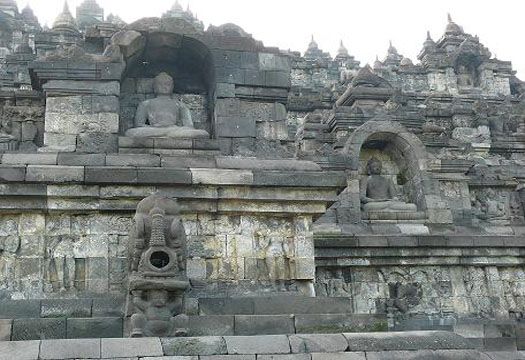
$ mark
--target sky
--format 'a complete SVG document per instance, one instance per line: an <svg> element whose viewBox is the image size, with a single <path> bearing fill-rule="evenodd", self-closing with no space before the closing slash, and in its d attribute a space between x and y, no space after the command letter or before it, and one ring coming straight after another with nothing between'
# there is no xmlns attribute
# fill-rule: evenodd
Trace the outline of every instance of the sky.
<svg viewBox="0 0 525 360"><path fill-rule="evenodd" d="M525 52L523 22L525 11L525 0L440 0L436 1L420 0L258 0L190 0L190 8L204 23L206 27L210 24L219 25L230 22L239 25L256 39L263 41L265 45L304 52L313 35L320 48L335 56L341 39L351 54L362 64L372 64L377 54L381 60L385 57L389 41L393 42L399 53L417 62L417 55L421 49L428 30L435 41L442 36L447 22L447 12L468 33L479 36L481 42L500 60L512 61L514 69L518 71L518 76L525 81ZM116 14L129 23L143 17L158 17L172 6L175 0L96 0L105 10L106 17L110 13ZM63 6L65 0L16 0L21 10L28 2L42 24L51 25ZM83 0L68 0L72 13ZM179 0L185 9L189 0Z"/></svg>

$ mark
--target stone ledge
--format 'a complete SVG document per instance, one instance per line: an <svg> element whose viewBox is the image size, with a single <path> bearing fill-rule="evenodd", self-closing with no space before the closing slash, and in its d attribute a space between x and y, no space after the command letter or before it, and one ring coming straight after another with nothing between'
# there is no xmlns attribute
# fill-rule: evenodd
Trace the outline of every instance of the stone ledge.
<svg viewBox="0 0 525 360"><path fill-rule="evenodd" d="M430 332L413 332L377 334L373 333L366 334L292 335L271 335L230 337L156 338L122 339L44 340L0 343L0 359L34 360L41 359L49 359L62 360L76 358L110 359L121 358L144 358L167 359L179 356L233 359L242 357L231 355L240 355L262 358L267 358L261 355L272 355L267 359L297 359L310 358L310 354L315 354L315 359L405 359L408 354L424 356L419 358L461 359L490 359L484 353L474 349L469 341L461 336L446 332L432 331ZM511 353L519 356L518 352ZM285 357L280 355L290 354Z"/></svg>

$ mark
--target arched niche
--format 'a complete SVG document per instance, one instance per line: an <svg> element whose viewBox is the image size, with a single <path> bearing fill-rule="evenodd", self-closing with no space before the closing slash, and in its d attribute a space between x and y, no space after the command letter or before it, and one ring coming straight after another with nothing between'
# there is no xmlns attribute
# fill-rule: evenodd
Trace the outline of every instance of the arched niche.
<svg viewBox="0 0 525 360"><path fill-rule="evenodd" d="M357 202L351 208L360 209L359 190L359 183L366 175L366 162L373 156L387 163L383 168L383 176L391 179L402 192L403 196L400 200L416 204L418 213L427 217L428 210L435 205L431 197L439 196L439 186L432 182L427 171L427 155L423 143L413 134L400 124L388 120L384 118L376 118L364 124L353 132L345 144L344 153L348 156L350 163L350 178L358 181L354 183L350 181L347 191L353 195L352 199Z"/></svg>
<svg viewBox="0 0 525 360"><path fill-rule="evenodd" d="M215 77L212 53L207 46L193 34L184 34L172 32L168 29L148 30L140 29L143 31L127 30L124 34L120 35L121 39L115 39L114 43L119 44L126 66L121 82L121 133L132 127L135 112L140 102L155 96L153 92L153 78L163 71L173 76L175 84L174 95L190 107L195 127L199 129L203 129L211 133L211 117L213 113L213 93L215 85Z"/></svg>

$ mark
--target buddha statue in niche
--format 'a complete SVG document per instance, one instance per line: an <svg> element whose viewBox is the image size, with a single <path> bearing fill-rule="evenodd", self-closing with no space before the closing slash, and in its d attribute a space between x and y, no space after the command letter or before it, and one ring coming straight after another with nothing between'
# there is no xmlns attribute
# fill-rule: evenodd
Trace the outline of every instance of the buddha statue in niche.
<svg viewBox="0 0 525 360"><path fill-rule="evenodd" d="M160 73L154 80L154 89L156 98L143 101L138 106L134 122L134 128L130 129L126 132L126 136L134 138L171 138L175 139L186 138L209 138L208 132L204 130L195 129L189 108L181 102L172 98L174 87L174 81L172 77L166 73Z"/></svg>
<svg viewBox="0 0 525 360"><path fill-rule="evenodd" d="M417 207L415 204L407 203L398 199L397 192L391 179L389 179L381 175L382 169L382 162L375 158L371 158L367 163L367 172L369 176L365 180L361 181L361 202L363 211L368 212L417 212Z"/></svg>

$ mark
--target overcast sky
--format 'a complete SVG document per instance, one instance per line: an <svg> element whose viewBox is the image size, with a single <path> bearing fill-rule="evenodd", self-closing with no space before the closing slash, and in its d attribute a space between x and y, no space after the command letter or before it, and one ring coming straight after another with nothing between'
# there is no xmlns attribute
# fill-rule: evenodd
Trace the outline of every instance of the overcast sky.
<svg viewBox="0 0 525 360"><path fill-rule="evenodd" d="M436 1L420 0L317 0L190 0L190 8L207 26L232 22L239 25L267 46L272 46L304 52L313 34L320 47L335 56L341 39L352 55L363 64L373 63L375 56L384 57L390 39L401 54L411 58L415 63L428 29L435 41L442 36L446 25L446 13L450 12L454 21L463 27L466 32L480 37L480 41L502 60L512 61L514 69L518 71L518 76L525 80L525 47L523 25L525 13L525 0L440 0ZM128 23L143 17L159 16L173 5L174 0L97 0L107 13L115 13ZM41 23L51 25L63 6L63 0L17 0L21 10L29 2ZM68 0L73 14L82 0ZM185 8L189 0L180 0Z"/></svg>

